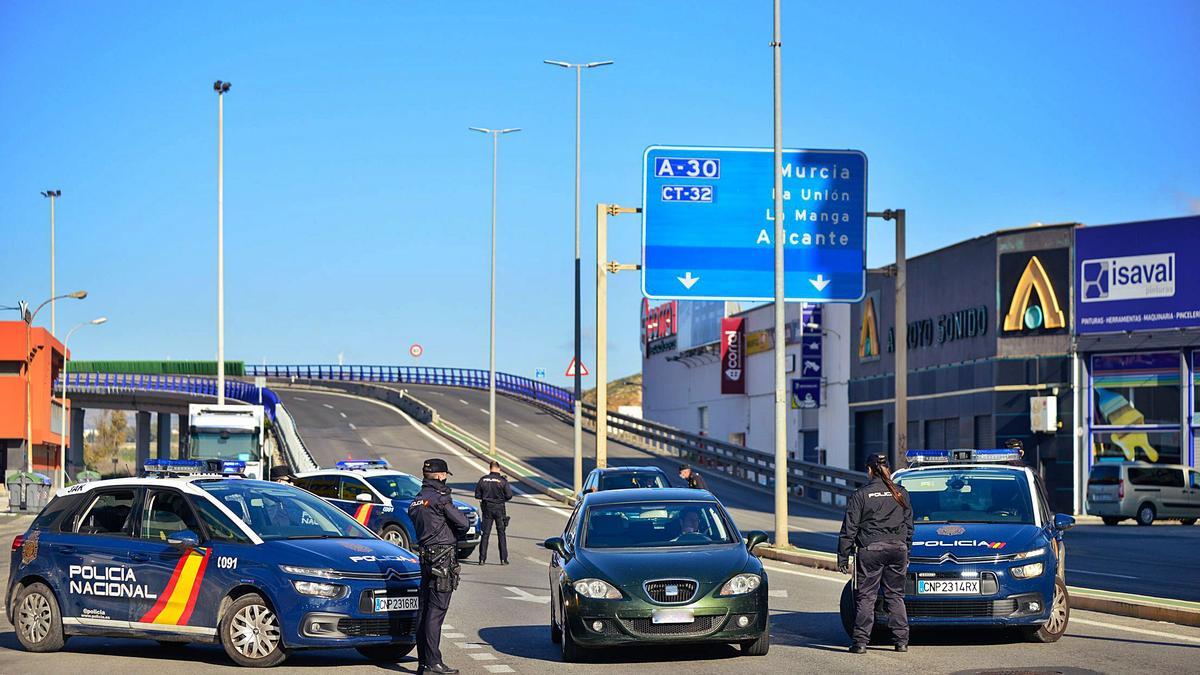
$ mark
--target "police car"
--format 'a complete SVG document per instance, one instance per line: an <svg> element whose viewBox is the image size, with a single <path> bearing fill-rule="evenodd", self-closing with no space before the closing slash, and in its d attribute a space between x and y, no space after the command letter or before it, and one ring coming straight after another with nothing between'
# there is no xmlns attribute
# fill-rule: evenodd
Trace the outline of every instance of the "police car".
<svg viewBox="0 0 1200 675"><path fill-rule="evenodd" d="M327 502L292 486L232 476L245 470L241 462L151 460L143 477L82 483L60 490L24 533L13 539L6 608L20 644L30 652L54 652L71 636L80 635L150 638L165 644L190 642L217 643L240 666L273 666L283 661L291 650L353 647L370 659L395 661L414 647L420 573L417 558L384 541Z"/></svg>
<svg viewBox="0 0 1200 675"><path fill-rule="evenodd" d="M355 520L378 534L384 539L410 550L417 539L414 525L407 512L408 506L421 489L422 481L414 476L392 469L385 459L351 460L337 461L335 468L297 474L290 482L315 494L352 516ZM469 529L458 537L457 552L460 559L468 558L480 542L479 517L476 507L454 499L454 504L467 517Z"/></svg>
<svg viewBox="0 0 1200 675"><path fill-rule="evenodd" d="M1013 627L1035 642L1055 642L1066 632L1069 616L1069 597L1065 581L1063 533L1076 523L1072 516L1051 513L1040 476L1019 462L1020 454L1012 450L969 449L965 450L914 450L906 453L910 467L896 472L893 479L908 491L913 507L915 529L905 589L905 602L910 624L953 626L989 625ZM852 580L842 592L841 612L844 628L851 635L854 611ZM877 625L887 622L881 604L877 606Z"/></svg>

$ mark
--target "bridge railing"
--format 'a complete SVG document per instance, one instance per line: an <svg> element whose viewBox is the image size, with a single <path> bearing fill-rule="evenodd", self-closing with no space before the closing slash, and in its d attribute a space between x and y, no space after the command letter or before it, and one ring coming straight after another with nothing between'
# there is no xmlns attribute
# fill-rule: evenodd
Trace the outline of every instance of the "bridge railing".
<svg viewBox="0 0 1200 675"><path fill-rule="evenodd" d="M160 392L203 397L217 397L217 382L215 378L195 376L128 373L79 373L67 372L66 379L68 392L77 391L106 393L129 392ZM254 384L234 379L226 379L225 396L241 402L257 404L261 402L269 419L275 422L275 410L279 402L278 396L268 388L258 388ZM57 391L62 385L61 379L53 385Z"/></svg>
<svg viewBox="0 0 1200 675"><path fill-rule="evenodd" d="M280 404L275 407L276 418L275 429L287 461L291 468L297 472L314 471L320 468L307 448L297 430L293 419L286 409L284 405Z"/></svg>
<svg viewBox="0 0 1200 675"><path fill-rule="evenodd" d="M670 454L690 463L768 488L774 485L774 454L683 431L667 425L610 412L608 416L608 433L624 441L661 453ZM369 365L257 365L246 364L247 375L312 381L317 380L435 385L487 390L489 384L489 371L478 369ZM787 469L789 488L792 493L826 503L838 504L867 481L866 474L789 458ZM496 390L526 399L560 413L573 414L573 392L540 381L497 372ZM596 406L586 403L581 406L585 422L595 428Z"/></svg>

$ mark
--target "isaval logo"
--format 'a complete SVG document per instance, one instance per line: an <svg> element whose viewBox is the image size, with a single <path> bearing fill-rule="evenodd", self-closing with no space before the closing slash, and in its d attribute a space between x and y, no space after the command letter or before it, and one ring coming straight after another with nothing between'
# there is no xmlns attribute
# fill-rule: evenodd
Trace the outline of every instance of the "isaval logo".
<svg viewBox="0 0 1200 675"><path fill-rule="evenodd" d="M1050 278L1038 257L1035 255L1030 257L1017 283L1014 295L1003 321L1003 331L1009 332L1044 329L1050 330L1066 328L1066 320ZM1035 292L1039 304L1032 303Z"/></svg>
<svg viewBox="0 0 1200 675"><path fill-rule="evenodd" d="M1175 253L1145 255L1082 260L1080 269L1082 302L1098 302L1122 300L1134 300L1175 296Z"/></svg>

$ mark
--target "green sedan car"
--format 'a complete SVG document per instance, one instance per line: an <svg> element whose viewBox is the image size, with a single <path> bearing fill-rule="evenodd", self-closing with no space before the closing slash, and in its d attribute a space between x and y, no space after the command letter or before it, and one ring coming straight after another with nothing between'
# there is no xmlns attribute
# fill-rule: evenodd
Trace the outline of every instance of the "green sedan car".
<svg viewBox="0 0 1200 675"><path fill-rule="evenodd" d="M768 581L762 564L750 551L767 538L765 533L754 531L743 537L722 505L706 490L666 488L610 490L586 494L575 508L562 536L546 540L543 545L553 553L549 568L551 595L550 638L561 646L564 662L580 661L591 649L624 645L663 645L693 643L730 643L740 645L745 655L760 656L768 653Z"/></svg>

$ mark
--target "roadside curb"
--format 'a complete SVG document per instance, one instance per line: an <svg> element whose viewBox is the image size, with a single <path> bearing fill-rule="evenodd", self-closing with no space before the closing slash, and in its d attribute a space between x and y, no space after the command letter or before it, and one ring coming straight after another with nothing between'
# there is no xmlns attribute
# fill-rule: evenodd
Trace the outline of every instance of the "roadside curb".
<svg viewBox="0 0 1200 675"><path fill-rule="evenodd" d="M1082 610L1196 627L1200 627L1200 603L1071 586L1068 591L1072 608ZM781 548L762 544L754 550L760 557L795 565L831 571L837 570L837 558L835 554L791 547Z"/></svg>

